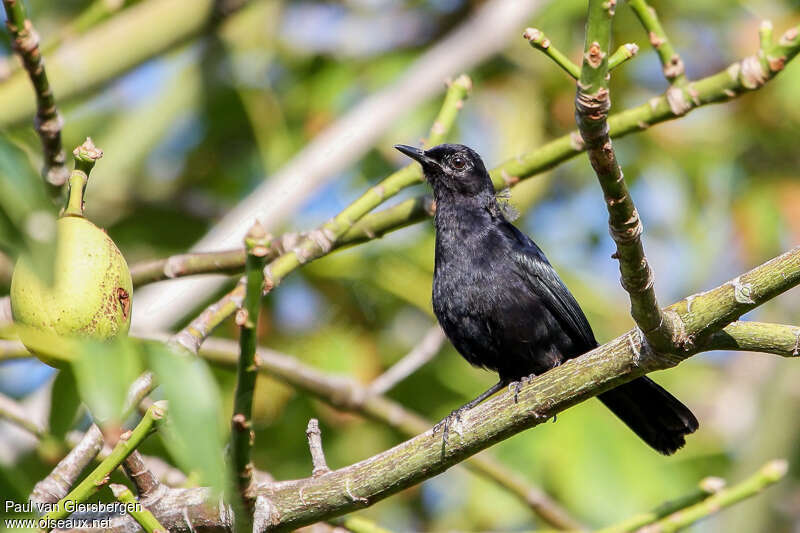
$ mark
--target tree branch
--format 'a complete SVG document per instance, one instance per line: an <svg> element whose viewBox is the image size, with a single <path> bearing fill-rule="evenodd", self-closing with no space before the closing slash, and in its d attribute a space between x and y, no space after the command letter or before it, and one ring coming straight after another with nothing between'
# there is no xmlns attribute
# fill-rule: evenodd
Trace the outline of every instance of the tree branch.
<svg viewBox="0 0 800 533"><path fill-rule="evenodd" d="M626 43L618 48L608 59L608 70L611 71L632 58L638 53L639 47L634 43Z"/></svg>
<svg viewBox="0 0 800 533"><path fill-rule="evenodd" d="M637 531L672 514L704 500L710 496L722 490L725 486L725 482L722 478L710 477L702 480L694 491L679 498L663 503L651 511L632 516L617 524L599 530L595 533L627 533Z"/></svg>
<svg viewBox="0 0 800 533"><path fill-rule="evenodd" d="M654 277L645 255L640 236L644 230L612 147L607 120L610 103L608 84L608 54L615 3L601 0L590 0L583 65L575 101L575 114L581 136L585 144L591 164L602 187L609 216L609 231L616 245L614 257L619 260L622 286L630 296L631 315L650 343L657 349L666 350L672 345L672 331L658 303L654 288Z"/></svg>
<svg viewBox="0 0 800 533"><path fill-rule="evenodd" d="M370 419L384 424L409 437L425 432L433 423L408 410L403 406L381 395L375 395L366 387L352 379L339 376L328 376L294 358L259 346L256 361L259 371L274 377L325 402L339 410L358 413ZM540 489L531 485L485 452L479 456L472 457L464 465L472 471L485 477L516 496L546 522L554 527L562 529L581 529L582 525ZM210 338L202 346L200 355L212 363L230 368L236 365L237 351L236 342L217 338Z"/></svg>
<svg viewBox="0 0 800 533"><path fill-rule="evenodd" d="M531 46L536 49L541 51L557 64L563 70L573 79L576 80L580 77L580 68L565 55L553 46L549 38L541 31L535 28L527 28L523 34L523 37L528 40Z"/></svg>
<svg viewBox="0 0 800 533"><path fill-rule="evenodd" d="M233 413L231 420L231 442L230 449L235 482L244 506L243 512L236 515L237 523L241 525L241 532L251 529L250 519L253 509L253 497L250 491L253 480L253 465L251 461L251 451L254 441L254 434L252 428L252 406L257 374L255 363L255 356L258 334L257 329L264 278L263 272L271 238L257 221L251 228L245 238L245 245L247 253L245 269L245 294L242 307L236 312L236 324L240 327L239 358L237 366L237 377L234 395Z"/></svg>
<svg viewBox="0 0 800 533"><path fill-rule="evenodd" d="M145 464L142 456L138 450L134 450L124 461L122 466L127 476L134 484L140 498L147 498L159 488L160 482Z"/></svg>
<svg viewBox="0 0 800 533"><path fill-rule="evenodd" d="M702 350L736 350L768 353L788 357L798 357L800 353L800 327L787 325L746 321L737 321L729 324L721 330L714 333L703 343Z"/></svg>
<svg viewBox="0 0 800 533"><path fill-rule="evenodd" d="M645 0L628 0L628 3L642 25L648 33L649 40L657 54L662 65L663 74L671 86L683 87L688 83L683 62L674 49L658 19L656 12Z"/></svg>
<svg viewBox="0 0 800 533"><path fill-rule="evenodd" d="M146 414L133 430L123 434L110 455L106 458L68 494L57 502L54 509L46 514L42 519L46 525L53 523L69 515L67 503L71 505L84 501L93 494L108 481L110 475L136 448L148 435L155 426L156 422L161 420L166 414L166 402L159 401L149 408ZM55 527L51 524L48 528Z"/></svg>
<svg viewBox="0 0 800 533"><path fill-rule="evenodd" d="M167 533L167 530L162 526L151 512L138 501L130 490L126 486L119 484L110 484L110 488L115 498L126 506L126 514L128 514L143 528L146 533Z"/></svg>
<svg viewBox="0 0 800 533"><path fill-rule="evenodd" d="M666 354L650 350L638 330L633 330L577 358L570 360L523 385L519 390L515 402L509 393L498 394L463 414L460 422L453 427L447 444L430 430L373 457L322 476L262 485L258 491L254 521L256 531L291 529L362 508L433 476L503 439L547 421L560 412L605 391L650 372L671 367L700 351L695 342L709 336L742 314L800 283L800 246L714 289L691 296L665 309L677 315L678 323L684 326L682 352ZM112 531L122 531L123 524L112 519ZM175 523L175 531L185 531L185 524ZM206 493L201 489L191 494L192 499ZM213 525L226 528L221 517ZM167 527L173 527L156 513Z"/></svg>
<svg viewBox="0 0 800 533"><path fill-rule="evenodd" d="M44 162L42 174L53 196L59 197L61 187L65 184L69 176L69 171L66 165L66 155L61 142L61 132L63 120L58 111L39 47L39 37L27 15L22 0L3 0L6 16L6 24L12 39L13 48L20 58L33 86L36 99L36 114L33 126L40 138L43 150Z"/></svg>
<svg viewBox="0 0 800 533"><path fill-rule="evenodd" d="M312 459L312 477L317 477L331 471L327 465L321 439L321 432L318 420L314 418L309 420L306 431L310 454Z"/></svg>
<svg viewBox="0 0 800 533"><path fill-rule="evenodd" d="M752 497L771 485L776 483L784 477L788 470L787 460L779 459L771 461L765 465L749 478L733 486L721 490L702 501L684 509L678 511L654 523L647 528L648 531L668 533L679 531L700 520L717 513L726 508L747 498Z"/></svg>

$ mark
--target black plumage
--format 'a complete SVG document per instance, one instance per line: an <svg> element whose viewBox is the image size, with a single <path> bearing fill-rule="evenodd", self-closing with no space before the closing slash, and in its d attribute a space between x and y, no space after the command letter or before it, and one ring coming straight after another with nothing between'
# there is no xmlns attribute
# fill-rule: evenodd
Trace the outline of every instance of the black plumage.
<svg viewBox="0 0 800 533"><path fill-rule="evenodd" d="M444 144L425 151L400 144L395 148L421 163L427 181L432 185L436 205L436 244L433 289L433 309L444 331L459 353L471 364L497 372L501 379L497 385L465 406L469 408L506 385L532 375L539 375L569 359L585 353L598 345L586 317L539 247L506 219L496 197L490 177L479 155L464 145ZM698 429L698 422L689 409L647 377L641 377L600 395L599 399L651 447L664 454L671 454L685 444L684 436Z"/></svg>

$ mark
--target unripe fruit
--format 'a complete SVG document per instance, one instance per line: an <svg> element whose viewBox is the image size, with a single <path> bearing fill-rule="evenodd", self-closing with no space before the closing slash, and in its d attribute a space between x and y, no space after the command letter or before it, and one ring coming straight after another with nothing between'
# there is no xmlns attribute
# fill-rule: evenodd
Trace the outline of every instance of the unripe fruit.
<svg viewBox="0 0 800 533"><path fill-rule="evenodd" d="M68 204L57 223L57 244L52 285L48 285L39 278L27 259L21 257L14 270L11 286L11 305L15 322L33 329L65 336L74 336L105 340L127 332L130 326L132 282L126 261L115 244L105 232L82 216L82 199L89 168L103 154L88 142L76 149L76 169L71 176ZM61 363L39 353L34 354L46 363L56 367ZM91 159L90 165L79 165L87 158ZM21 334L22 343L26 342L24 328Z"/></svg>

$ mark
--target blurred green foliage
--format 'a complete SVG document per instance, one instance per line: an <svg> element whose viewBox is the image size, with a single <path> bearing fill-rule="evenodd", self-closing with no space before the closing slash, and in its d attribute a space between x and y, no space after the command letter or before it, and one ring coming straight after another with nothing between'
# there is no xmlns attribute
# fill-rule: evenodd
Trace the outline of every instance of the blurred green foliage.
<svg viewBox="0 0 800 533"><path fill-rule="evenodd" d="M480 2L397 2L290 2L259 0L201 36L76 99L60 102L66 119L64 142L69 149L89 134L107 154L93 171L87 194L87 217L106 228L130 263L185 251L226 211L353 105L393 80ZM663 303L717 284L797 243L800 231L798 65L790 64L780 76L756 93L619 140L614 144L646 227L645 246L657 277L656 287ZM654 377L697 412L702 426L678 455L667 458L655 454L594 401L579 405L549 423L496 445L493 454L590 525L606 525L690 491L706 475L740 479L768 460L780 456L800 465L800 410L797 362L756 355L728 353L702 356ZM262 343L328 372L368 382L414 346L431 324L432 227L426 222L371 243L339 252L301 269L265 299L259 330ZM543 247L577 297L601 342L631 327L626 295L620 286L601 193L585 157L579 157L514 189L511 199L526 211L518 223ZM451 138L475 146L491 166L573 129L574 83L515 34L504 51L470 71L475 86ZM334 469L376 454L405 438L393 430L330 408L271 379L259 377L255 402L256 465L281 480L311 474L304 432L309 417L320 418L328 463ZM164 442L149 438L143 451L172 458L188 472L204 466L210 482L222 484L218 458L232 402L233 373L193 364L165 352L147 354L147 366L156 370L176 421ZM542 526L522 504L496 486L457 467L439 477L368 508L362 514L395 531L530 530ZM756 50L759 19L771 18L778 33L800 21L795 0L654 2L691 79L707 75ZM308 229L322 222L402 163L390 147L396 142L412 143L426 131L439 103L435 99L412 109L375 143L368 154L310 198L285 229ZM35 169L39 162L38 139L27 123L7 128L0 140L0 236L10 258L31 243L21 233L25 214L45 206ZM439 419L492 383L495 376L470 368L449 345L435 359L389 393L389 397L432 419ZM790 531L800 518L800 471L794 465L787 482L693 528L697 531ZM641 54L613 73L613 109L637 105L666 88L657 59L631 11L621 2L615 23L615 43L638 42ZM79 390L93 412L119 392L135 373L105 372L97 361L77 368L78 388L58 377L54 391L51 430L60 438L73 423ZM384 49L348 53L334 43L359 40L336 17L379 17L389 7L430 23L409 42ZM537 26L575 60L583 47L584 1L554 1L518 27ZM0 494L22 501L52 466L33 450L0 465ZM86 0L59 2L29 1L29 11L41 35L55 34L92 3ZM797 324L800 320L797 289L753 313L761 319ZM289 15L309 17L319 7L327 17L298 29L286 26ZM0 257L0 294L7 294L12 260ZM338 39L314 46L318 32L339 32ZM237 329L229 320L216 333L235 338ZM91 395L103 390L89 380L110 389L96 407Z"/></svg>

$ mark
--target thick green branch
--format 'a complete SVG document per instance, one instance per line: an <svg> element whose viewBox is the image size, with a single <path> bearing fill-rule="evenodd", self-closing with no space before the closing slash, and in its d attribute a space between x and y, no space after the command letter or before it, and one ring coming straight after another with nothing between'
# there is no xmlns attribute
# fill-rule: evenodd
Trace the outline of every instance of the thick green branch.
<svg viewBox="0 0 800 533"><path fill-rule="evenodd" d="M253 479L253 466L251 462L251 451L254 441L252 426L252 406L257 374L255 362L255 354L257 343L257 329L261 298L264 281L263 272L270 243L270 237L257 221L249 231L245 239L245 245L247 253L245 269L245 294L242 307L236 312L236 322L240 329L239 357L237 367L237 378L234 396L233 414L231 420L231 454L236 486L244 504L244 512L237 515L238 530L243 531L250 529L249 518L252 514L253 499L250 490Z"/></svg>
<svg viewBox="0 0 800 533"><path fill-rule="evenodd" d="M117 484L110 484L110 488L115 498L125 505L126 513L131 515L146 533L164 533L168 530L162 526L151 512L139 502L130 490L123 485Z"/></svg>
<svg viewBox="0 0 800 533"><path fill-rule="evenodd" d="M672 85L680 87L686 85L687 81L684 65L680 57L675 51L660 22L654 9L644 0L628 0L628 3L647 32L651 44L659 56L665 78Z"/></svg>
<svg viewBox="0 0 800 533"><path fill-rule="evenodd" d="M589 159L603 190L607 209L609 213L609 231L616 245L615 257L619 260L622 284L630 297L632 317L653 346L661 350L666 350L671 346L672 336L670 324L664 317L655 294L653 273L646 258L641 240L643 228L611 143L607 119L610 106L610 97L608 87L608 55L614 3L601 0L590 0L589 7L584 59L575 102L577 124L588 153Z"/></svg>
<svg viewBox="0 0 800 533"><path fill-rule="evenodd" d="M12 39L13 48L20 58L34 89L36 104L36 111L34 126L42 143L44 162L42 173L53 194L58 197L60 189L66 182L70 172L66 166L66 157L61 140L61 132L63 121L58 111L39 47L39 37L26 15L22 0L3 0L6 16L6 24ZM6 101L4 107L9 106Z"/></svg>

